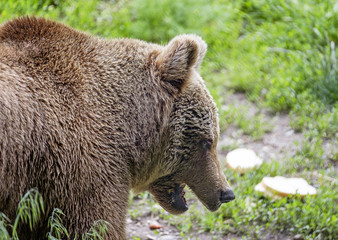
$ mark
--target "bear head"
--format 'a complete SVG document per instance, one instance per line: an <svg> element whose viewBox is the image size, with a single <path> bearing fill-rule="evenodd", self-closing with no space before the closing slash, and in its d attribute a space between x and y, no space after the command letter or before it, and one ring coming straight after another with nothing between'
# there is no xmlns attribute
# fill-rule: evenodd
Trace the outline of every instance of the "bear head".
<svg viewBox="0 0 338 240"><path fill-rule="evenodd" d="M148 189L163 208L173 214L180 214L188 209L187 203L184 197L184 187L187 185L207 208L212 211L217 210L221 204L234 200L235 196L228 183L221 168L217 155L217 144L219 136L218 118L216 106L202 79L197 71L206 53L207 45L201 38L195 35L181 35L176 37L156 55L154 73L168 93L172 95L174 100L169 116L166 129L163 133L159 160L161 168L159 176L149 184Z"/></svg>

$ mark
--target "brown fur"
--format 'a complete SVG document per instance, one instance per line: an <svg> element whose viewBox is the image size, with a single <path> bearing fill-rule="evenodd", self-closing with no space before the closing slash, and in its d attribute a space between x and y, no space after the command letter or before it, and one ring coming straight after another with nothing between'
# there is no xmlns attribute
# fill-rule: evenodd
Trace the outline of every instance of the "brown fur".
<svg viewBox="0 0 338 240"><path fill-rule="evenodd" d="M13 219L20 196L33 187L37 187L44 197L46 212L39 229L32 233L24 233L24 228L20 233L23 239L39 239L44 236L47 218L53 208L58 207L65 212L64 223L72 235L86 231L95 220L103 219L111 223L108 239L125 239L125 217L128 204L128 193L131 188L137 191L149 190L164 208L173 213L181 213L171 206L166 191L171 192L175 183L187 183L209 209L216 210L219 204L216 200L217 191L229 189L218 162L216 151L218 128L216 107L202 80L196 71L201 63L206 51L206 44L196 35L182 35L175 38L165 47L137 40L127 39L106 40L90 36L49 20L24 17L0 25L0 210ZM211 146L205 148L205 139L211 142Z"/></svg>

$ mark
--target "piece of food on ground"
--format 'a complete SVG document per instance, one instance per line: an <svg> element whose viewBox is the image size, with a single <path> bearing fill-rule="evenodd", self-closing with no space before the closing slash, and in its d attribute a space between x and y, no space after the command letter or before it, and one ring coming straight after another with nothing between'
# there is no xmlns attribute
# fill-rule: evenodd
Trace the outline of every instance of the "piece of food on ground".
<svg viewBox="0 0 338 240"><path fill-rule="evenodd" d="M252 150L244 148L238 148L228 153L226 159L226 166L231 169L240 173L244 173L244 172L252 170L257 167L261 165L263 162L263 160L257 156L255 152Z"/></svg>
<svg viewBox="0 0 338 240"><path fill-rule="evenodd" d="M288 178L280 176L274 177L264 177L262 181L257 185L255 186L255 190L262 193L266 196L276 198L299 195L301 197L308 195L317 195L317 190L313 186L309 185L305 179L301 178Z"/></svg>

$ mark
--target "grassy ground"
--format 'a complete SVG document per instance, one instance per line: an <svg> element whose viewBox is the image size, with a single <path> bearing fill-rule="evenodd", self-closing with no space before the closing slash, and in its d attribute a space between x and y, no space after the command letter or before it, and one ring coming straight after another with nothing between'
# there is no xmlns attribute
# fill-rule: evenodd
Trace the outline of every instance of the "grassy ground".
<svg viewBox="0 0 338 240"><path fill-rule="evenodd" d="M334 0L201 0L118 0L114 1L82 0L67 1L61 0L9 0L0 2L0 22L22 15L34 15L43 16L57 20L93 34L111 38L116 37L131 37L159 43L166 42L179 33L195 33L201 35L210 47L201 71L204 78L220 109L221 130L224 131L233 125L243 130L243 133L258 141L266 131L270 131L273 123L266 123L263 116L260 112L250 116L244 113L251 110L246 106L231 106L223 107L225 103L225 89L243 93L260 109L266 109L270 114L287 113L291 116L291 124L294 129L303 133L305 137L299 151L288 159L286 165L275 159L265 164L255 174L237 175L225 169L226 173L236 190L237 200L229 204L218 212L200 215L198 211L191 210L189 222L176 223L183 233L190 231L195 224L207 231L218 231L226 234L235 232L251 238L257 238L254 233L266 229L300 234L307 239L334 239L338 234L338 213L337 209L338 195L337 181L326 181L323 175L337 180L338 146L338 86L337 63L338 50L336 46L338 38L338 3ZM285 199L277 201L262 198L254 192L253 188L265 175L303 176L318 188L318 196L314 198L296 199ZM315 178L310 174L315 171L320 174ZM231 145L223 148L230 149Z"/></svg>

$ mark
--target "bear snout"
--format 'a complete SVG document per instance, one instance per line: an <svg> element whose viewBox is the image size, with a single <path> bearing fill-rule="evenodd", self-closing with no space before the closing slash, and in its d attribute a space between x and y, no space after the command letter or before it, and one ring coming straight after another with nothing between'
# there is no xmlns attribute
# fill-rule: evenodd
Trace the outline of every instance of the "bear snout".
<svg viewBox="0 0 338 240"><path fill-rule="evenodd" d="M235 195L233 191L231 190L226 190L228 191L223 192L225 191L220 191L220 202L223 203L227 203L234 200L235 199Z"/></svg>

